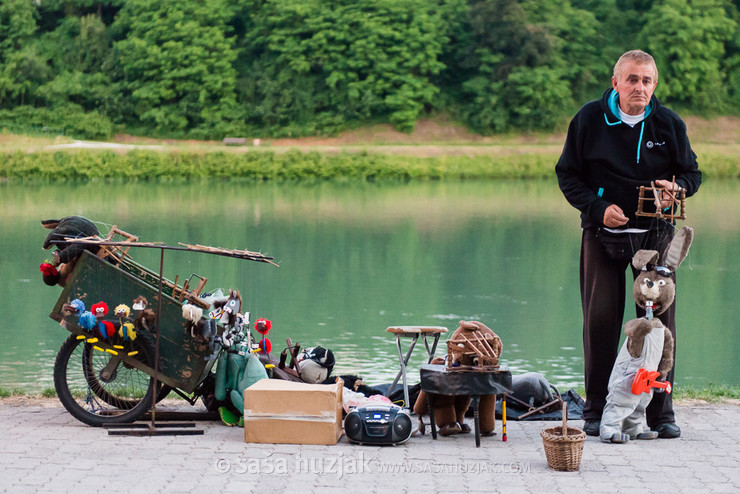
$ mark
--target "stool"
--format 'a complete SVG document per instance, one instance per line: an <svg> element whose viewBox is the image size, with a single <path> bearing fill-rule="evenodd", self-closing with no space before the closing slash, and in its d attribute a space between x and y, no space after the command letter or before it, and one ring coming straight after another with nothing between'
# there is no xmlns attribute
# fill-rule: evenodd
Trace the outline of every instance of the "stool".
<svg viewBox="0 0 740 494"><path fill-rule="evenodd" d="M471 395L474 415L475 437L476 447L480 447L480 436L478 406L481 395L502 394L504 415L502 419L503 435L503 440L506 441L506 420L505 415L506 393L510 394L512 382L511 372L505 368L493 371L449 371L445 365L429 365L422 365L420 370L421 384L421 389L427 393L432 436L435 441L437 434L432 401L429 394L455 395Z"/></svg>
<svg viewBox="0 0 740 494"><path fill-rule="evenodd" d="M447 327L435 326L389 326L386 331L395 336L396 344L401 368L385 395L389 397L401 377L403 379L404 399L404 407L409 409L409 398L406 374L406 367L418 339L422 336L428 356L428 364L433 359L440 336L448 331ZM401 337L412 338L408 351L404 357L401 346ZM428 339L429 336L433 337L431 348Z"/></svg>

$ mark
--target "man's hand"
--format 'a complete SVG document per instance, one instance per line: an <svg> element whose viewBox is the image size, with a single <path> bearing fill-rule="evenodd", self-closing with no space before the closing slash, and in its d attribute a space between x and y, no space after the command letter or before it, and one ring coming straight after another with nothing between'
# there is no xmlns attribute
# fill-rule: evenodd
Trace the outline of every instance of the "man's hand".
<svg viewBox="0 0 740 494"><path fill-rule="evenodd" d="M679 185L674 182L667 180L656 180L655 183L656 187L661 187L665 189L661 192L660 201L662 210L663 209L667 208L678 202L678 200L673 200L670 195L667 191L671 192L675 197L680 189Z"/></svg>
<svg viewBox="0 0 740 494"><path fill-rule="evenodd" d="M611 204L605 211L603 220L603 224L608 227L613 228L619 227L625 225L629 220L624 214L621 208L615 204Z"/></svg>

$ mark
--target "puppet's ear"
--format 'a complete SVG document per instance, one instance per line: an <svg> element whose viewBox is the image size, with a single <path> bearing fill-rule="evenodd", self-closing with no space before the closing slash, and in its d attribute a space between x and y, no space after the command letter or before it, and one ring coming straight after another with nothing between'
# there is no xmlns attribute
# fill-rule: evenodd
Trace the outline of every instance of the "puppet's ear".
<svg viewBox="0 0 740 494"><path fill-rule="evenodd" d="M664 257L664 263L666 267L672 271L676 270L684 260L688 254L690 246L693 240L694 230L688 226L684 226L676 233L670 245L666 250Z"/></svg>
<svg viewBox="0 0 740 494"><path fill-rule="evenodd" d="M61 220L55 219L50 219L48 220L42 220L41 223L44 228L49 229L56 229L59 224Z"/></svg>
<svg viewBox="0 0 740 494"><path fill-rule="evenodd" d="M632 261L632 265L638 270L642 270L649 265L657 265L659 257L659 252L652 250L638 250L633 257Z"/></svg>

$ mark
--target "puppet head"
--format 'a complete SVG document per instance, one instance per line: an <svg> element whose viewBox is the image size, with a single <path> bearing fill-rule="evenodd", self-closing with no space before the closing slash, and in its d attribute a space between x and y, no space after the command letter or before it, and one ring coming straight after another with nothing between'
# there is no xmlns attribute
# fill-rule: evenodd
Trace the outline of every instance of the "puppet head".
<svg viewBox="0 0 740 494"><path fill-rule="evenodd" d="M661 258L658 252L653 250L640 250L635 253L632 263L635 269L640 270L633 286L633 295L638 306L645 308L650 307L654 314L658 315L664 312L673 303L675 296L675 271L687 256L693 237L693 229L685 226L677 232Z"/></svg>
<svg viewBox="0 0 740 494"><path fill-rule="evenodd" d="M99 302L95 304L91 307L92 314L93 313L97 318L102 319L108 312L108 307L106 303L104 302Z"/></svg>
<svg viewBox="0 0 740 494"><path fill-rule="evenodd" d="M116 306L114 310L114 313L117 318L126 318L128 317L130 313L130 309L127 305L123 304L119 304L121 305Z"/></svg>

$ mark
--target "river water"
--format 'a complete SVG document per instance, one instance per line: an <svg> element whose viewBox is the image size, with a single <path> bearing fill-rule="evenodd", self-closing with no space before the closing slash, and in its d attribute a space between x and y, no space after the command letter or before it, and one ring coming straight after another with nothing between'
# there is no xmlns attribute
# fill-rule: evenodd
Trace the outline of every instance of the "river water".
<svg viewBox="0 0 740 494"><path fill-rule="evenodd" d="M166 252L164 276L182 280L195 273L208 279L206 291L239 289L253 320L261 316L272 320L273 351L283 349L287 337L305 347L319 345L332 349L338 361L333 374L356 373L371 385L391 381L399 369L394 340L385 330L390 325L436 325L454 330L460 320L479 320L495 331L504 342L502 361L514 372L539 371L560 388L582 385L583 361L578 283L579 215L563 200L555 181L510 181L294 184L205 181L193 183L130 183L0 184L0 270L5 289L0 301L0 387L39 390L51 386L54 357L68 333L48 317L61 289L44 285L37 267L51 252L40 249L47 232L39 220L77 214L96 220L102 232L114 224L144 241L197 244L258 251L274 257L280 267L198 253ZM708 182L687 204L687 223L697 232L689 257L679 270L677 383L681 385L740 384L738 355L738 318L734 311L740 283L740 198L739 181ZM139 249L131 253L138 262L155 270L159 267L159 250ZM417 366L424 362L423 347L418 347L411 359L410 379L418 380Z"/></svg>

